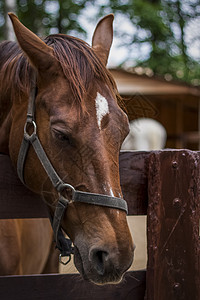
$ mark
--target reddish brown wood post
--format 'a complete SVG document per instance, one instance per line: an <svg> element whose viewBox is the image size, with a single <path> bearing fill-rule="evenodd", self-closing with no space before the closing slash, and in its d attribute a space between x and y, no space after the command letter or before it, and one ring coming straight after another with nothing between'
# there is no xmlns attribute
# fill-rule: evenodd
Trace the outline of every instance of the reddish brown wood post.
<svg viewBox="0 0 200 300"><path fill-rule="evenodd" d="M187 150L171 150L152 153L149 158L149 180L148 184L149 194L148 223L148 257L147 280L147 300L184 300L188 299L196 300L200 300L200 247L199 230L200 208L200 199L199 195L200 185L200 158L199 153Z"/></svg>

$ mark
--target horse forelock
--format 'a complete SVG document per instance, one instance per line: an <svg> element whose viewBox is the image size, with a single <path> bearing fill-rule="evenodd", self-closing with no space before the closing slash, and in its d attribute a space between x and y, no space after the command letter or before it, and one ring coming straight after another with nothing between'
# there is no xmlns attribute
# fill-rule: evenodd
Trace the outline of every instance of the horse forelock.
<svg viewBox="0 0 200 300"><path fill-rule="evenodd" d="M85 42L77 38L67 35L59 34L54 35L50 35L45 39L45 43L50 46L54 49L55 57L59 62L65 76L70 83L73 94L76 100L82 103L85 95L91 83L94 84L94 80L98 80L104 84L106 84L110 90L113 94L117 94L117 90L116 85L110 73L102 63L96 55L93 49Z"/></svg>
<svg viewBox="0 0 200 300"><path fill-rule="evenodd" d="M58 60L63 71L64 75L69 82L73 95L74 100L79 104L83 104L83 100L90 84L94 84L94 80L98 80L104 84L106 84L112 93L119 98L117 91L116 85L110 73L97 57L93 49L85 42L77 38L66 35L57 34L55 35L51 35L45 38L44 42L54 49L55 58ZM0 67L0 71L2 75L2 88L9 90L10 88L11 96L13 99L20 96L21 92L24 93L29 94L30 88L31 76L33 69L29 62L29 61L16 42L3 42L0 51L0 56L1 60Z"/></svg>

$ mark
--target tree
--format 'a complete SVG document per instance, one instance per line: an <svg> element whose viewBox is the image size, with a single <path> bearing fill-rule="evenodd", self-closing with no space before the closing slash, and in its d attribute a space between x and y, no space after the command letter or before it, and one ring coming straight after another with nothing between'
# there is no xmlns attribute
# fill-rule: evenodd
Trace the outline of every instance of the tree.
<svg viewBox="0 0 200 300"><path fill-rule="evenodd" d="M6 39L4 35L4 23L5 25L4 13L5 9L4 8L4 1L0 1L0 40L1 38L4 39L2 38Z"/></svg>
<svg viewBox="0 0 200 300"><path fill-rule="evenodd" d="M200 18L200 4L199 0L128 0L106 0L102 1L96 0L35 0L31 1L25 0L15 0L17 3L16 12L22 22L35 33L43 37L51 33L65 33L75 35L84 38L86 33L79 23L79 17L85 8L90 6L96 9L98 12L86 17L91 20L95 19L110 12L114 12L116 16L122 16L131 22L134 29L132 33L128 33L119 26L116 32L124 45L129 49L130 53L139 53L136 60L132 61L132 66L140 66L147 70L152 70L154 74L164 76L168 79L180 79L195 84L200 84L200 55L197 57L192 56L191 45L200 41L200 35L199 30L190 30L189 36L187 33L191 23L194 22ZM5 27L6 4L9 0L0 1L0 39L7 39ZM127 59L130 65L131 54ZM141 55L145 50L145 54ZM136 51L135 49L141 49Z"/></svg>
<svg viewBox="0 0 200 300"><path fill-rule="evenodd" d="M85 6L86 0L78 0L80 1L72 0L45 1L39 0L32 1L22 0L18 0L18 16L25 24L29 28L34 32L43 35L47 35L51 33L70 33L71 30L78 32L85 33L84 29L79 25L78 18L81 11Z"/></svg>
<svg viewBox="0 0 200 300"><path fill-rule="evenodd" d="M138 58L135 64L137 66L147 67L153 70L154 74L163 75L169 78L181 79L189 82L198 83L198 79L200 79L200 60L192 58L189 54L189 44L186 37L186 30L188 27L190 22L197 19L200 15L200 4L199 0L156 0L152 1L144 0L129 0L125 1L119 0L108 0L106 5L99 7L99 15L103 14L108 9L116 14L124 14L132 23L136 30L129 39L128 44L130 51L134 51L135 46L141 48L148 44L149 51L145 58ZM121 37L123 41L127 34L126 32L121 33ZM200 39L200 35L197 31L196 34L195 39Z"/></svg>
<svg viewBox="0 0 200 300"><path fill-rule="evenodd" d="M4 18L5 22L4 29L4 33L5 39L10 40L15 40L15 36L13 31L11 23L8 16L8 12L13 11L11 12L15 12L16 10L16 0L5 0L4 3Z"/></svg>
<svg viewBox="0 0 200 300"><path fill-rule="evenodd" d="M85 31L80 25L78 21L78 17L83 9L84 9L87 1L85 0L59 0L55 1L39 0L27 1L29 0L0 0L0 39L7 39L6 28L6 18L8 10L13 10L12 7L8 7L7 3L15 1L16 3L16 7L15 12L18 16L24 25L26 26L35 33L43 37L51 33L64 33L69 34L74 31L79 34L86 35Z"/></svg>

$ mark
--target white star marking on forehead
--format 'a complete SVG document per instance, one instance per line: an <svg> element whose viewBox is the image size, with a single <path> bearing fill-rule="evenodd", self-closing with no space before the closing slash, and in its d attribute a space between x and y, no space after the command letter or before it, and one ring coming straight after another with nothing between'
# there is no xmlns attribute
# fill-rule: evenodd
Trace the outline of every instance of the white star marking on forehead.
<svg viewBox="0 0 200 300"><path fill-rule="evenodd" d="M109 113L108 100L107 102L106 98L101 95L101 94L97 92L97 96L95 101L96 111L97 121L99 129L101 130L101 124L103 117Z"/></svg>

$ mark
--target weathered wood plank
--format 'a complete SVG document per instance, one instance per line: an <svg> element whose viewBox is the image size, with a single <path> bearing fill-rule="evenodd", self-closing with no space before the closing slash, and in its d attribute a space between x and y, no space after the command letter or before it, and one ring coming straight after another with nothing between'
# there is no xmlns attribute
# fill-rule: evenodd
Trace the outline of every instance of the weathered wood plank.
<svg viewBox="0 0 200 300"><path fill-rule="evenodd" d="M150 152L144 151L122 151L120 154L119 167L120 165L120 181L123 193L124 199L127 201L130 215L147 215L148 197L148 164L149 156Z"/></svg>
<svg viewBox="0 0 200 300"><path fill-rule="evenodd" d="M187 299L200 300L200 247L199 230L200 208L200 197L199 193L200 187L200 158L199 153L187 150L174 151L164 151L151 154L149 160L149 189L148 196L149 194L148 225L148 255L147 278L147 300L183 300Z"/></svg>
<svg viewBox="0 0 200 300"><path fill-rule="evenodd" d="M144 299L146 279L146 271L137 271L135 272L128 272L125 277L122 283L117 285L97 286L91 283L85 281L77 274L64 274L40 275L18 276L8 276L0 277L0 299L19 300L57 300L61 300L65 299L70 300L100 300L104 299L113 300L142 300Z"/></svg>
<svg viewBox="0 0 200 300"><path fill-rule="evenodd" d="M1 165L0 174L0 219L21 218L31 218L46 217L48 216L45 205L40 196L35 194L28 189L21 183L12 167L9 157L5 155L0 155L0 167ZM137 153L133 152L122 152L120 155L120 171L122 190L129 207L129 214L145 214L147 207L147 167L146 169L149 152L141 152Z"/></svg>

